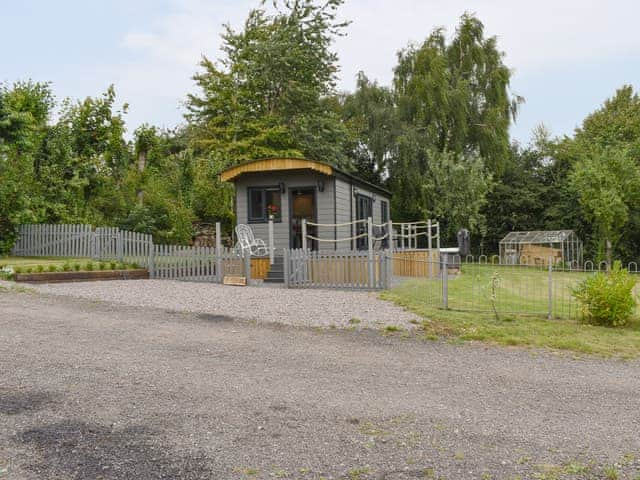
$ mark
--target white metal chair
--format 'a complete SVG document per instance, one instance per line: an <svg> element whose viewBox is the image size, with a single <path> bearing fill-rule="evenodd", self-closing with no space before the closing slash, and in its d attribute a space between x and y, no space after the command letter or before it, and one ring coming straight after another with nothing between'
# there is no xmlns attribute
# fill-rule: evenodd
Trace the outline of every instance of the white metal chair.
<svg viewBox="0 0 640 480"><path fill-rule="evenodd" d="M234 228L238 238L238 243L236 247L242 253L249 252L250 255L255 256L264 256L268 255L268 248L262 239L256 239L252 230L248 225L243 224L239 224Z"/></svg>

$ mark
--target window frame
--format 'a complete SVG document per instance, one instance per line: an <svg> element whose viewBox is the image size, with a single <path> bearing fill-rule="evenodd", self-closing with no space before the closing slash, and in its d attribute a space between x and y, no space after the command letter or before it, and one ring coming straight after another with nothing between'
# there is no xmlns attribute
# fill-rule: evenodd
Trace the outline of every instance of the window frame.
<svg viewBox="0 0 640 480"><path fill-rule="evenodd" d="M381 223L383 224L388 222L390 217L389 212L389 203L386 199L382 199L380 200L381 210Z"/></svg>
<svg viewBox="0 0 640 480"><path fill-rule="evenodd" d="M282 209L283 203L282 198L283 194L279 185L269 185L263 186L247 187L247 224L259 224L268 223L269 219L269 215L267 209L267 198L266 191L276 191L280 198L280 216L278 217L274 216L273 223L282 223ZM261 216L252 216L252 195L253 191L259 191L261 192L263 207L263 211Z"/></svg>

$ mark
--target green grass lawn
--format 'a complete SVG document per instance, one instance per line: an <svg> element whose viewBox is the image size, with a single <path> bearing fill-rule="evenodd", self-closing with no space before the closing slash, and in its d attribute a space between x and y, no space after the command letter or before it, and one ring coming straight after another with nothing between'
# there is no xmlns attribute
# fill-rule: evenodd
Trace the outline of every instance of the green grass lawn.
<svg viewBox="0 0 640 480"><path fill-rule="evenodd" d="M421 326L425 336L430 338L447 337L454 339L483 341L504 345L516 345L568 350L581 353L630 358L640 356L640 310L636 312L636 317L627 327L615 328L593 326L581 323L576 303L571 296L571 288L589 274L572 272L554 273L552 294L554 319L548 321L548 275L546 271L532 269L528 270L475 265L464 266L461 273L448 281L449 293L449 310L442 310L441 305L441 282L424 279L412 279L389 291L382 293L382 298L392 301L411 310L423 318ZM497 318L494 314L491 297L495 291Z"/></svg>

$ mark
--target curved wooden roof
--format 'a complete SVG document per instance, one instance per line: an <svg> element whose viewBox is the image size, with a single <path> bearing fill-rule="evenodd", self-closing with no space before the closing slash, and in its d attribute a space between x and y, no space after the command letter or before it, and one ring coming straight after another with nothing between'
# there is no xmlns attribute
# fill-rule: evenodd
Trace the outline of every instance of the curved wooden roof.
<svg viewBox="0 0 640 480"><path fill-rule="evenodd" d="M297 158L267 158L249 161L229 168L221 172L220 177L221 181L229 181L234 179L243 173L287 170L291 170L310 169L330 176L334 174L334 168L325 163L312 160Z"/></svg>

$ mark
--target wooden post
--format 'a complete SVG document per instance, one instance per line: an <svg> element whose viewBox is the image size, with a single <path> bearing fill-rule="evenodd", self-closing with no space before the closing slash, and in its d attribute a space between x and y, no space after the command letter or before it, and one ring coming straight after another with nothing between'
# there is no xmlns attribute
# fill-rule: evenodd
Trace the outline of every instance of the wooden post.
<svg viewBox="0 0 640 480"><path fill-rule="evenodd" d="M302 219L302 233L301 231L302 239L302 247L303 251L307 252L307 228L306 219Z"/></svg>
<svg viewBox="0 0 640 480"><path fill-rule="evenodd" d="M119 262L123 262L123 232L117 229L116 234L116 242L117 258Z"/></svg>
<svg viewBox="0 0 640 480"><path fill-rule="evenodd" d="M149 247L148 262L148 266L149 274L150 278L155 278L155 246L150 236L148 240Z"/></svg>
<svg viewBox="0 0 640 480"><path fill-rule="evenodd" d="M274 265L274 228L273 215L269 215L268 230L269 253L269 257L270 265Z"/></svg>
<svg viewBox="0 0 640 480"><path fill-rule="evenodd" d="M374 288L375 276L375 267L373 255L373 225L372 218L368 216L367 221L367 234L368 256L368 278L369 288Z"/></svg>
<svg viewBox="0 0 640 480"><path fill-rule="evenodd" d="M387 224L388 234L388 249L392 251L394 247L393 244L393 225L392 220L388 220Z"/></svg>
<svg viewBox="0 0 640 480"><path fill-rule="evenodd" d="M284 266L283 264L284 276L284 286L285 288L289 288L290 276L289 251L286 247L283 250L283 258Z"/></svg>
<svg viewBox="0 0 640 480"><path fill-rule="evenodd" d="M216 273L215 278L218 283L223 283L222 260L222 253L221 230L221 226L220 222L216 222L215 226L216 238L215 258L216 262Z"/></svg>
<svg viewBox="0 0 640 480"><path fill-rule="evenodd" d="M251 285L251 256L250 252L246 251L245 250L243 259L244 261L244 271L246 280L246 284L247 286Z"/></svg>

